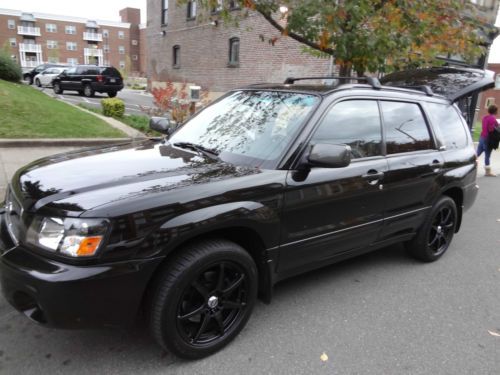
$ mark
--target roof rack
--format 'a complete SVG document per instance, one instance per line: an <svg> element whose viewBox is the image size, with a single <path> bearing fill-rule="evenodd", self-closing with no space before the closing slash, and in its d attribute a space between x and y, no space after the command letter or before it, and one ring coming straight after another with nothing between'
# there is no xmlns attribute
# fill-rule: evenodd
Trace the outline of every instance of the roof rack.
<svg viewBox="0 0 500 375"><path fill-rule="evenodd" d="M396 86L392 86L390 87L394 87L406 89L416 90L424 92L427 96L434 96L434 93L431 87L427 85L417 85L413 86L409 85L408 86L404 85L398 85Z"/></svg>
<svg viewBox="0 0 500 375"><path fill-rule="evenodd" d="M378 79L374 77L353 77L331 76L315 76L313 77L302 77L298 78L290 77L286 78L284 84L293 84L297 81L302 80L327 79L349 80L366 81L366 83L370 85L375 89L381 89L382 85Z"/></svg>

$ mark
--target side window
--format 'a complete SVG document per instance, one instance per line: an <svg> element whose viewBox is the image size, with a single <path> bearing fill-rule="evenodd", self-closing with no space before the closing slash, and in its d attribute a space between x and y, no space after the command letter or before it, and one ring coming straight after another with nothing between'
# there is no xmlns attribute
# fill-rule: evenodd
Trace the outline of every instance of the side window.
<svg viewBox="0 0 500 375"><path fill-rule="evenodd" d="M76 73L80 75L84 75L87 74L87 68L83 67L79 67L78 69L77 67Z"/></svg>
<svg viewBox="0 0 500 375"><path fill-rule="evenodd" d="M380 116L377 102L372 100L349 100L334 105L329 111L322 121L312 138L313 143L345 144L350 146L352 150L352 158L361 158L381 155L381 145L382 141Z"/></svg>
<svg viewBox="0 0 500 375"><path fill-rule="evenodd" d="M77 68L75 67L71 68L70 67L67 71L66 69L66 74L69 75L75 75L77 70Z"/></svg>
<svg viewBox="0 0 500 375"><path fill-rule="evenodd" d="M466 146L468 142L467 131L461 118L454 106L450 105L433 103L427 103L426 106L429 110L431 120L435 128L437 127L440 133L442 139L447 149L458 149Z"/></svg>
<svg viewBox="0 0 500 375"><path fill-rule="evenodd" d="M432 144L428 128L420 108L417 104L412 103L396 102L381 101L381 105L386 135L386 140L387 154L391 154L431 149Z"/></svg>

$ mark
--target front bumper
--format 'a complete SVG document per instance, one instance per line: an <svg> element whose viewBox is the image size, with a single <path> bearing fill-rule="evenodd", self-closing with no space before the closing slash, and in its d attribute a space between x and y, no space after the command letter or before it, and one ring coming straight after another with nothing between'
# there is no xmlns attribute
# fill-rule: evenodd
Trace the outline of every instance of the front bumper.
<svg viewBox="0 0 500 375"><path fill-rule="evenodd" d="M5 228L4 215L0 214L0 282L3 294L9 303L31 319L45 325L61 328L86 328L108 326L126 326L132 324L135 320L148 284L154 271L163 258L146 259L92 266L80 266L64 264L38 255L20 245L13 244Z"/></svg>

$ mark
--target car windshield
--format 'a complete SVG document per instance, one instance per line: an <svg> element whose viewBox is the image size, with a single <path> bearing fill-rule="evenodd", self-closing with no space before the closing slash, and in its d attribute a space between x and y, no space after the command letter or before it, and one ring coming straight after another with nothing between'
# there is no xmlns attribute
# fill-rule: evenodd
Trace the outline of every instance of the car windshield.
<svg viewBox="0 0 500 375"><path fill-rule="evenodd" d="M217 153L222 160L238 164L265 167L276 161L283 153L295 136L301 125L319 100L317 96L306 94L270 91L237 91L229 95L205 109L179 129L168 141L172 144L194 144Z"/></svg>

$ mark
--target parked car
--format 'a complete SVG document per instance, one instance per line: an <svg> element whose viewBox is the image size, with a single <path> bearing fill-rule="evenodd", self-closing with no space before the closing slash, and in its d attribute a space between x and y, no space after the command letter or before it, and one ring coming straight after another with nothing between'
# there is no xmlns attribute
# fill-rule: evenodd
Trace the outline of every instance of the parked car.
<svg viewBox="0 0 500 375"><path fill-rule="evenodd" d="M56 67L68 67L67 65L59 64L45 63L47 64L42 64L33 69L23 73L23 79L29 83L31 85L33 84L35 76L49 68Z"/></svg>
<svg viewBox="0 0 500 375"><path fill-rule="evenodd" d="M47 69L40 73L35 76L34 81L36 85L36 86L40 87L45 86L52 86L52 80L67 69L69 68L65 67L53 67Z"/></svg>
<svg viewBox="0 0 500 375"><path fill-rule="evenodd" d="M445 254L462 221L462 214L472 206L477 194L475 153L473 143L465 122L454 102L474 91L494 86L493 73L476 70L441 68L385 78L383 85L375 78L359 78L360 83L347 83L344 77L335 79L337 86L297 85L298 79L288 79L285 85L256 85L229 92L178 128L165 119L152 119L151 127L168 135L165 139L123 144L66 153L38 160L18 171L10 182L0 220L0 280L6 300L29 318L44 325L65 328L126 325L133 323L141 310L147 318L152 334L160 345L180 357L193 359L210 355L225 346L242 330L251 315L257 296L269 304L275 284L283 279L402 241L414 257L426 262L435 261ZM407 77L426 85L410 89L390 86L406 84Z"/></svg>
<svg viewBox="0 0 500 375"><path fill-rule="evenodd" d="M54 79L53 84L53 89L56 94L62 94L64 90L72 91L76 91L81 95L88 97L93 97L96 92L103 93L107 93L109 97L115 97L119 91L123 88L123 80L121 74L116 68L91 65L78 65L67 70Z"/></svg>

